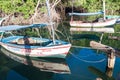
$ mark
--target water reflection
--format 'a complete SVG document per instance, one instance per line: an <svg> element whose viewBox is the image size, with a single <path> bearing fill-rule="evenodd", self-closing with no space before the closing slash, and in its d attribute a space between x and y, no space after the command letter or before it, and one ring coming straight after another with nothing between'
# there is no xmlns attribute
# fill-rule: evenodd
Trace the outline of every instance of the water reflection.
<svg viewBox="0 0 120 80"><path fill-rule="evenodd" d="M15 71L11 69L13 68L20 65L19 63L14 63L14 61L8 58L6 58L5 56L0 53L0 80L10 80L11 79L11 80L28 80L24 77L20 75ZM13 64L14 63L14 64Z"/></svg>
<svg viewBox="0 0 120 80"><path fill-rule="evenodd" d="M4 56L1 52L0 60L1 62L0 67L1 65L0 74L0 80L32 80L36 79L37 80L41 79L46 80L51 80L53 73L58 73L62 74L62 73L66 74L70 74L70 72L69 68L65 62L65 58L64 60L62 59L63 60L59 59L61 60L58 59L58 61L54 61L53 59L48 60L50 59L42 59L36 58L36 59L28 57L23 57L15 55L1 48L0 47L1 51L5 52L4 53ZM60 63L57 62L59 61ZM15 62L16 61L18 62ZM30 66L27 66L28 65Z"/></svg>
<svg viewBox="0 0 120 80"><path fill-rule="evenodd" d="M93 73L98 76L96 79L97 80L101 79L102 80L115 80L111 75L112 70L108 70L108 68L106 73L101 71L98 69L94 67L90 66L87 68ZM110 75L110 76L109 77L109 75Z"/></svg>
<svg viewBox="0 0 120 80"><path fill-rule="evenodd" d="M63 75L57 74L54 76L54 80L97 80L98 78L102 78L102 80L120 80L119 78L120 68L119 69L120 65L119 63L120 59L120 58L117 57L116 60L115 68L112 70L111 70L107 68L106 69L107 63L107 57L104 53L100 52L102 53L96 53L97 51L95 50L83 48L84 49L76 48L75 48L70 55L67 56L67 62L71 70L71 74L69 75ZM59 79L56 78L59 76ZM110 76L111 75L113 76Z"/></svg>
<svg viewBox="0 0 120 80"><path fill-rule="evenodd" d="M91 73L88 69L89 66L94 66L104 71L105 69L106 62L106 58L103 54L101 55L98 54L97 56L95 53L95 51L88 49L83 49L75 48L73 52L71 52L71 54L67 56L67 57L66 59L69 66L71 70L71 74L69 75L63 75L57 74L54 76L54 80L57 80L57 78L59 75L59 79L58 80L92 80L96 78L97 76Z"/></svg>
<svg viewBox="0 0 120 80"><path fill-rule="evenodd" d="M97 53L97 51L95 50L84 48L72 48L70 54L66 57L66 61L70 69L71 73L72 74L62 74L50 72L47 72L41 71L37 68L35 68L31 66L28 67L28 66L18 63L8 59L2 58L0 58L2 60L1 63L2 63L1 65L2 67L0 72L4 78L1 77L1 75L0 75L0 79L2 80L6 80L8 73L10 70L16 71L13 73L15 73L14 75L18 74L19 75L18 77L22 76L21 80L23 79L26 80L26 79L31 80L97 80L98 78L102 78L102 80L120 80L120 58L118 57L116 57L116 59L115 66L113 70L106 67L107 65L107 55L102 52ZM9 66L11 65L12 67ZM9 76L10 78L10 73ZM15 79L18 80L20 79ZM52 65L51 63L50 65ZM3 73L4 71L4 75ZM7 80L9 80L8 78ZM12 63L14 64L11 64Z"/></svg>

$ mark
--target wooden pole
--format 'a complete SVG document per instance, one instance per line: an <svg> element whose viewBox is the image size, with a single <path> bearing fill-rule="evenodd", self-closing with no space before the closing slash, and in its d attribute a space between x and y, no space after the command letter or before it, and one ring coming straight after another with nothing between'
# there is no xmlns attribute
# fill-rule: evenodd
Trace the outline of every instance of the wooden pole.
<svg viewBox="0 0 120 80"><path fill-rule="evenodd" d="M113 69L114 67L115 62L115 58L116 58L114 53L111 49L111 52L107 54L108 56L108 66L107 64L108 68Z"/></svg>
<svg viewBox="0 0 120 80"><path fill-rule="evenodd" d="M74 9L73 7L74 1L72 0L72 14L74 11L73 12ZM73 21L73 14L71 17L71 21Z"/></svg>
<svg viewBox="0 0 120 80"><path fill-rule="evenodd" d="M115 49L111 47L97 42L93 41L92 42L91 40L90 45L92 48L100 50L106 52L108 57L107 67L110 69L113 69L114 67L116 57L115 59L115 57L116 53L117 55L120 54L120 51Z"/></svg>
<svg viewBox="0 0 120 80"><path fill-rule="evenodd" d="M112 51L115 55L116 56L120 57L120 50L118 49L116 49L106 45L93 41L92 42L91 40L90 45L93 49L97 49L102 51L108 54L109 53L111 53L111 49Z"/></svg>
<svg viewBox="0 0 120 80"><path fill-rule="evenodd" d="M102 33L100 39L99 43L101 43L104 35L104 33Z"/></svg>
<svg viewBox="0 0 120 80"><path fill-rule="evenodd" d="M110 51L112 52L107 55L108 57L108 59L106 67L106 75L109 75L107 76L112 77L113 73L113 70L115 62L116 56L115 58L114 52Z"/></svg>
<svg viewBox="0 0 120 80"><path fill-rule="evenodd" d="M106 66L106 67L106 71L105 72L108 77L112 77L113 73L113 69L107 67L109 66Z"/></svg>
<svg viewBox="0 0 120 80"><path fill-rule="evenodd" d="M103 0L103 9L104 15L103 16L104 20L106 20L105 15L106 17L105 5L105 0Z"/></svg>
<svg viewBox="0 0 120 80"><path fill-rule="evenodd" d="M54 29L51 16L51 11L50 7L49 0L46 0L47 7L48 11L49 20L52 30L53 43L55 44L55 36Z"/></svg>
<svg viewBox="0 0 120 80"><path fill-rule="evenodd" d="M98 77L98 78L95 79L97 80L103 80L103 79Z"/></svg>

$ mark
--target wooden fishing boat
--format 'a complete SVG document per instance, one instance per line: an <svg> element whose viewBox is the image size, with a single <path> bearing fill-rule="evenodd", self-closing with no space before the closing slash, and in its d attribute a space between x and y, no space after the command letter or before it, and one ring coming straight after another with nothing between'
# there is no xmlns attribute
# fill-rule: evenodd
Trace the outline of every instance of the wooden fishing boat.
<svg viewBox="0 0 120 80"><path fill-rule="evenodd" d="M106 18L105 14L106 16L105 7L105 1L103 0L103 11L94 12L86 13L78 13L71 11L73 12L69 14L71 17L70 26L83 27L102 27L111 26L115 24L117 20L116 18L110 19L106 19L105 16ZM99 18L93 21L88 22L84 21L86 22L82 21L78 20L78 21L73 20L73 16L87 16L96 15L100 15L98 14L103 14L103 19L101 18Z"/></svg>
<svg viewBox="0 0 120 80"><path fill-rule="evenodd" d="M70 26L83 27L100 27L111 26L115 24L116 23L116 19L106 19L108 20L99 21L99 20L96 22L91 22L77 21L70 21Z"/></svg>
<svg viewBox="0 0 120 80"><path fill-rule="evenodd" d="M19 36L17 36L13 35L11 31L13 30L17 30L26 28L41 27L49 26L46 24L33 24L31 25L21 26L15 25L0 27L0 35L1 33L0 43L1 47L5 48L6 50L18 55L33 57L58 57L65 58L67 54L68 53L71 46L72 45L68 42L63 41L59 40L54 40L54 41L51 39L36 37Z"/></svg>

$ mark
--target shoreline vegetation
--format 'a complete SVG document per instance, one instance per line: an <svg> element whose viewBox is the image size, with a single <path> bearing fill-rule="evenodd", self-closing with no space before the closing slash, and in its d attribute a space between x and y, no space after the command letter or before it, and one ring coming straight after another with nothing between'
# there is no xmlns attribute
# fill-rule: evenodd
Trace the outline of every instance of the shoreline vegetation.
<svg viewBox="0 0 120 80"><path fill-rule="evenodd" d="M6 0L1 0L0 3L0 17L2 18L8 16L10 17L8 18L4 21L3 25L16 24L27 24L38 23L46 22L50 21L48 20L49 18L47 13L47 9L45 0L11 0L13 1L9 0L5 1ZM81 1L77 0L76 1L74 0L50 0L50 4L51 14L53 22L61 23L59 22L62 21L69 21L69 18L68 13L73 11L78 12L92 12L101 11L103 7L102 6L102 0L93 0L95 1L91 0L79 0ZM120 5L119 7L120 2L117 0L112 1L114 0L106 0L106 14L109 15L119 15L120 13Z"/></svg>

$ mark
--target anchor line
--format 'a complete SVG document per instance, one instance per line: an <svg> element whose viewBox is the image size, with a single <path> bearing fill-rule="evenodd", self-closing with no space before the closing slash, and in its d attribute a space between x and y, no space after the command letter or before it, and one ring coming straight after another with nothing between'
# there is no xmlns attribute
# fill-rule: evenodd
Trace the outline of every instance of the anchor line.
<svg viewBox="0 0 120 80"><path fill-rule="evenodd" d="M84 62L91 63L98 63L102 62L106 60L105 58L98 61L91 61L85 60L75 56L75 55L70 52L71 55L77 59Z"/></svg>

